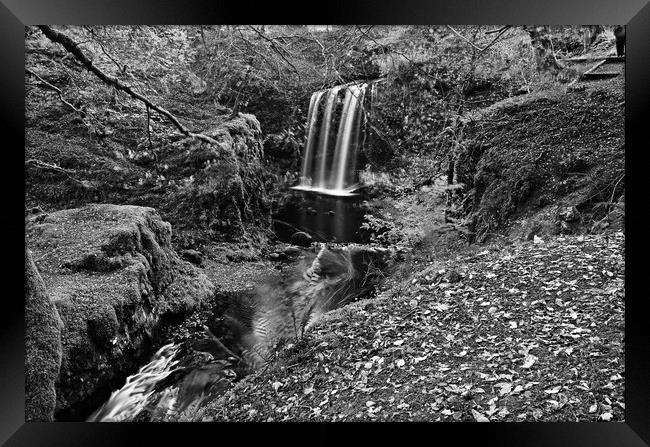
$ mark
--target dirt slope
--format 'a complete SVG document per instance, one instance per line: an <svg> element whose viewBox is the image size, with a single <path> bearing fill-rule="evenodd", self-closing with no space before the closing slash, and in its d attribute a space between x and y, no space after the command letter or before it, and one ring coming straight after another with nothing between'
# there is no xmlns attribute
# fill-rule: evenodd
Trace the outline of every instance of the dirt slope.
<svg viewBox="0 0 650 447"><path fill-rule="evenodd" d="M268 421L291 420L348 421L354 420L499 421L526 421L624 420L624 358L624 236L621 232L602 235L560 236L542 242L524 241L505 246L495 245L465 253L440 264L423 267L406 282L394 284L377 298L353 304L328 315L306 339L285 348L273 366L242 381L223 397L196 411L187 411L183 418L194 420Z"/></svg>

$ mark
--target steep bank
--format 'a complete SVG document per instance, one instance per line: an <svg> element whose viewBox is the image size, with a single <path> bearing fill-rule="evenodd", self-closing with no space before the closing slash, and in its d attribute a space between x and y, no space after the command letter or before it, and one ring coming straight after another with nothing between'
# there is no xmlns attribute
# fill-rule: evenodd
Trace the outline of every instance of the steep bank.
<svg viewBox="0 0 650 447"><path fill-rule="evenodd" d="M187 314L199 303L213 297L215 288L208 278L189 263L180 259L171 248L171 225L162 220L156 211L150 208L114 205L90 205L85 207L32 216L27 223L27 245L31 251L46 288L63 322L60 348L62 352L61 370L56 385L56 418L60 420L81 418L101 403L115 386L149 353L155 332L165 317Z"/></svg>
<svg viewBox="0 0 650 447"><path fill-rule="evenodd" d="M624 314L624 238L622 233L599 235L554 237L542 243L523 241L507 246L495 245L473 248L445 261L419 268L402 281L392 280L379 297L349 305L322 318L298 347L285 349L271 366L243 380L222 397L183 414L181 420L202 421L524 421L620 420L624 419L624 353L623 336Z"/></svg>
<svg viewBox="0 0 650 447"><path fill-rule="evenodd" d="M595 223L609 217L624 192L625 139L624 134L624 76L605 81L581 82L569 89L559 86L555 88L502 101L484 109L466 116L465 139L457 154L454 165L457 181L465 185L465 191L458 196L457 204L470 222L470 229L475 239L481 242L519 219L509 230L516 235L533 238L531 234L554 234L592 228ZM559 215L566 208L576 208L568 220Z"/></svg>

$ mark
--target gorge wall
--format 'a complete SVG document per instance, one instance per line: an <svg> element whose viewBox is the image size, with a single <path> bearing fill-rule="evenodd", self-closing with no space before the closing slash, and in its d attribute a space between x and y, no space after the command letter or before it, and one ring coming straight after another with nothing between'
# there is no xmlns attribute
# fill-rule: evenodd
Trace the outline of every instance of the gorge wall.
<svg viewBox="0 0 650 447"><path fill-rule="evenodd" d="M189 263L180 259L171 248L171 225L163 220L154 209L144 207L102 204L32 216L26 223L27 245L33 254L34 262L42 277L44 285L63 323L59 344L52 311L46 325L27 300L27 333L47 337L45 348L52 360L48 362L50 373L45 379L56 378L55 420L72 420L82 418L105 400L113 389L150 353L156 332L167 317L187 315L198 304L214 296L215 288L206 276ZM29 365L39 360L29 349L26 360ZM60 373L56 376L54 369L58 352L61 357Z"/></svg>

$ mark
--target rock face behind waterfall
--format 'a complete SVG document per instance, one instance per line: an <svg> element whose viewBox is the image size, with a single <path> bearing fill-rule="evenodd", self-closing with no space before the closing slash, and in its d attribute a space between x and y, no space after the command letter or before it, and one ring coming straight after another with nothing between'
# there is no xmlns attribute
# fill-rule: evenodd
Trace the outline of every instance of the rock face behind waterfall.
<svg viewBox="0 0 650 447"><path fill-rule="evenodd" d="M214 285L191 264L180 259L171 248L171 225L163 221L153 208L113 205L90 205L82 208L65 210L32 217L27 224L27 244L31 250L48 292L60 315L64 325L61 338L62 358L61 369L56 388L56 419L79 419L98 406L148 352L152 342L152 336L164 317L181 316L193 309L194 305L214 295Z"/></svg>
<svg viewBox="0 0 650 447"><path fill-rule="evenodd" d="M25 250L25 259L26 352L25 367L25 420L31 422L48 422L53 420L56 400L55 383L58 377L61 361L61 335L62 323L56 308L51 301L46 291L44 283L35 266L29 250Z"/></svg>

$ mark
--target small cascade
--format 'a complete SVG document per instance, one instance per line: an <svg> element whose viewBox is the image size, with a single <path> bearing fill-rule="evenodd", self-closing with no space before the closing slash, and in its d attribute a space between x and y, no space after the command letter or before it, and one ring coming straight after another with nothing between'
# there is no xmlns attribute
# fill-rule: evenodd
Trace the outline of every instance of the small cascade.
<svg viewBox="0 0 650 447"><path fill-rule="evenodd" d="M307 120L307 138L304 152L300 184L293 189L313 191L331 195L341 196L354 195L353 191L359 187L356 181L356 161L360 144L365 111L364 106L365 93L368 83L337 86L328 90L316 92L311 97ZM323 97L327 98L325 104L321 107Z"/></svg>
<svg viewBox="0 0 650 447"><path fill-rule="evenodd" d="M178 363L177 356L179 346L175 344L167 344L156 353L148 364L141 368L139 372L127 378L125 385L120 389L113 392L108 401L87 419L88 422L109 422L130 421L146 407L150 398L154 393L157 384L174 372Z"/></svg>

